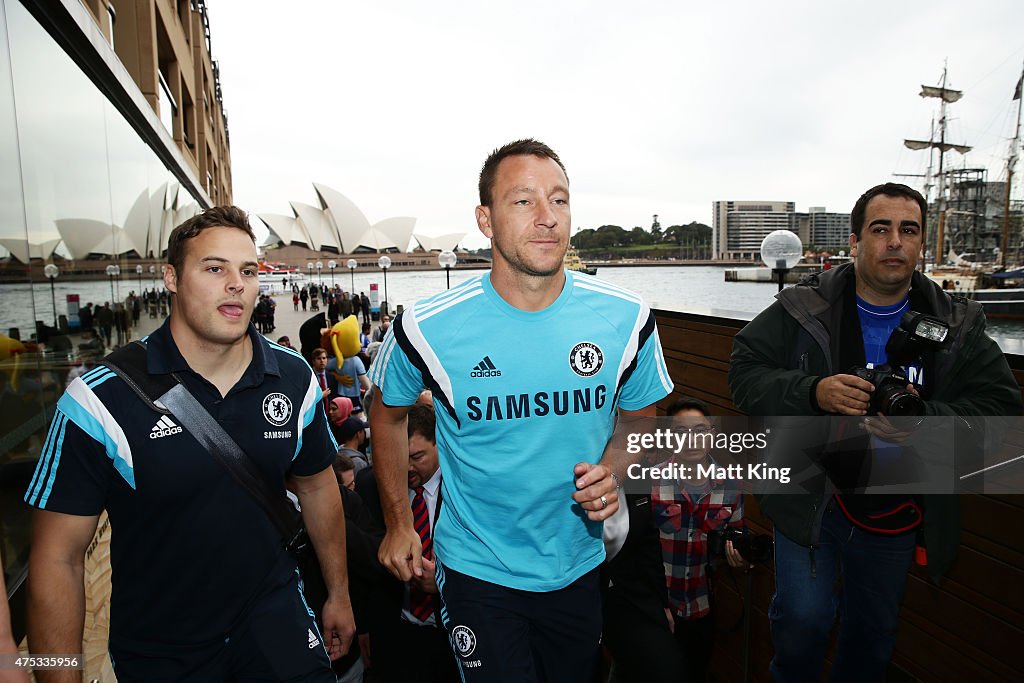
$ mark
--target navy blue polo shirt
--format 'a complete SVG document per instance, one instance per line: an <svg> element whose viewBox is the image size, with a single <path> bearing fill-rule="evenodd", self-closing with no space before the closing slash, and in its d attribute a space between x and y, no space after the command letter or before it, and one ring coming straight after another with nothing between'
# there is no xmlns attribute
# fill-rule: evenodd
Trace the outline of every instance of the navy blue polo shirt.
<svg viewBox="0 0 1024 683"><path fill-rule="evenodd" d="M59 401L35 473L24 500L36 508L77 515L96 515L106 508L111 524L112 585L110 643L114 655L120 647L139 652L203 644L224 639L256 598L294 579L295 564L269 517L176 419L149 408L119 377L102 365L74 380ZM254 357L242 377L223 399L213 385L191 370L176 346L167 322L148 338L147 364L150 374L177 372L185 385L266 475L275 490L283 490L286 475L313 475L332 465L337 450L321 405L321 390L308 364L298 353L267 341L250 326Z"/></svg>

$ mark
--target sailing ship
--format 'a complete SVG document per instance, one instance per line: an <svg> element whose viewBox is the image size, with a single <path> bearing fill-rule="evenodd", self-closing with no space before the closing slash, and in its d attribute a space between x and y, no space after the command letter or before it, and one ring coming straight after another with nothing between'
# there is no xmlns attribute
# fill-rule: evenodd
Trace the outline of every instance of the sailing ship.
<svg viewBox="0 0 1024 683"><path fill-rule="evenodd" d="M945 288L981 302L988 317L1024 319L1024 287L1006 287L1011 284L1024 284L1024 268L1006 269L1011 249L1010 233L1012 184L1020 143L1021 105L1021 89L1024 82L1024 68L1012 98L1017 102L1017 116L1007 161L1007 179L1004 187L988 182L984 168L945 168L945 154L952 150L964 155L972 149L969 145L952 143L947 140L947 106L961 100L963 92L948 87L947 70L945 66L939 86L922 85L920 97L940 99L938 130L933 123L929 140L904 140L905 147L914 150L938 151L938 173L933 176L931 157L924 177L924 188L927 199L936 180L938 191L932 203L937 215L934 248L934 262L925 266L925 275ZM999 188L1003 190L1000 197L992 196ZM998 220L1002 230L993 229Z"/></svg>

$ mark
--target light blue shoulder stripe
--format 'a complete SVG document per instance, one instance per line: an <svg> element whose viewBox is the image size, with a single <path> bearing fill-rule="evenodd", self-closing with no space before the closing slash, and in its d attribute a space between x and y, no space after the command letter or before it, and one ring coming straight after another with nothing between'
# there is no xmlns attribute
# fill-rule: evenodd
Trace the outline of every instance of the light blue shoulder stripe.
<svg viewBox="0 0 1024 683"><path fill-rule="evenodd" d="M112 372L109 368L103 365L99 365L81 375L81 380L88 382L100 376Z"/></svg>
<svg viewBox="0 0 1024 683"><path fill-rule="evenodd" d="M321 399L321 391L318 383L311 369L310 371L310 384L304 397L302 405L299 409L301 412L301 426L298 430L295 451L292 458L293 462L301 451L304 431L313 421L316 416L316 411L319 406Z"/></svg>
<svg viewBox="0 0 1024 683"><path fill-rule="evenodd" d="M31 505L37 504L39 489L45 473L52 465L53 453L53 445L59 432L62 436L66 423L66 417L61 411L57 410L51 423L32 479L29 484L24 500Z"/></svg>
<svg viewBox="0 0 1024 683"><path fill-rule="evenodd" d="M305 358L298 351L293 348L286 347L278 344L268 339L267 340L268 344L274 349L278 350L283 351L292 355L305 361Z"/></svg>
<svg viewBox="0 0 1024 683"><path fill-rule="evenodd" d="M390 355L392 347L397 343L393 333L390 330L382 345L378 350L377 354L369 372L370 382L380 387L380 379L384 368Z"/></svg>
<svg viewBox="0 0 1024 683"><path fill-rule="evenodd" d="M415 307L418 315L422 315L459 297L468 290L482 287L482 274L441 293L415 303Z"/></svg>
<svg viewBox="0 0 1024 683"><path fill-rule="evenodd" d="M84 405L71 395L71 386L69 392L65 393L58 402L58 409L62 410L79 428L103 446L106 454L112 461L115 469L132 488L136 488L133 466L121 451L120 445L127 449L127 443L120 444L118 436L109 432L104 426L100 417L96 416ZM59 463L60 454L58 448L56 461L51 474L51 485ZM130 459L130 449L126 455ZM123 434L119 437L123 439Z"/></svg>
<svg viewBox="0 0 1024 683"><path fill-rule="evenodd" d="M63 443L66 432L66 425L67 419L65 419L62 425L56 442L53 447L55 457L46 485L39 503L40 508L45 509L55 481L63 449Z"/></svg>
<svg viewBox="0 0 1024 683"><path fill-rule="evenodd" d="M93 388L116 376L116 373L108 369L106 372L95 376L89 379L83 379L90 388Z"/></svg>

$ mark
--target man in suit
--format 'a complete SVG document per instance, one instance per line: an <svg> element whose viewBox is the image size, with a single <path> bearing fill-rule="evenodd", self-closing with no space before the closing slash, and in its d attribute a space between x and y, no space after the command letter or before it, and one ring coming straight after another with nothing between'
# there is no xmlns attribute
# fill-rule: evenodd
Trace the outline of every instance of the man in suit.
<svg viewBox="0 0 1024 683"><path fill-rule="evenodd" d="M313 370L320 384L325 411L328 410L328 403L331 397L339 395L338 388L338 382L333 373L327 372L327 365L328 359L326 350L322 348L318 347L313 350L311 357Z"/></svg>
<svg viewBox="0 0 1024 683"><path fill-rule="evenodd" d="M392 587L379 592L375 599L374 618L368 626L373 670L384 683L401 683L414 680L429 683L454 683L460 680L454 656L438 614L438 590L435 582L432 533L441 503L441 480L435 436L435 416L432 406L416 405L410 411L408 417L409 468L408 473L409 498L415 526L422 539L424 574L407 582L394 581ZM357 491L383 524L379 495L371 467L359 473L356 480Z"/></svg>

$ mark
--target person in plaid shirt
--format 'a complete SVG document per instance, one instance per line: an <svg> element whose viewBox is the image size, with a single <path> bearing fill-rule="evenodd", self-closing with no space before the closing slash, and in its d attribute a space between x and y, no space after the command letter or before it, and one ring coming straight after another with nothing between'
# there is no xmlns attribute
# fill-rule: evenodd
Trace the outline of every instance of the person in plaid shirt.
<svg viewBox="0 0 1024 683"><path fill-rule="evenodd" d="M743 529L743 493L740 481L725 479L691 479L684 481L664 481L652 490L652 508L659 531L669 602L668 615L676 643L688 674L686 680L701 681L706 679L712 652L714 629L710 603L708 533L731 527ZM683 418L694 436L713 432L707 404L697 399L687 397L674 402L667 411L668 415ZM708 449L682 450L676 458L687 465L708 464L714 462ZM747 564L728 540L725 544L725 557L730 566L741 567Z"/></svg>

